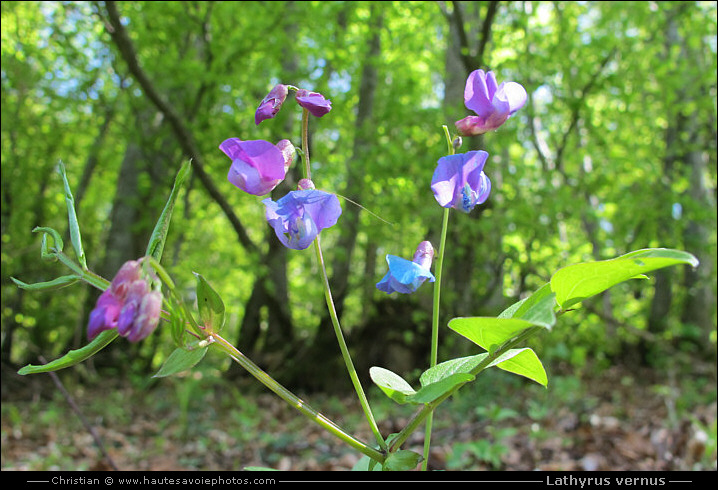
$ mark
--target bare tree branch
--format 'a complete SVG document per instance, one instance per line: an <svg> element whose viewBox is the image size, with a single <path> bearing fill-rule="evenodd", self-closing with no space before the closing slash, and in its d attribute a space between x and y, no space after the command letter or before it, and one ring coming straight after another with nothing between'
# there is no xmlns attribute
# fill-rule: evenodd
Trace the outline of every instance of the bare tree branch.
<svg viewBox="0 0 718 490"><path fill-rule="evenodd" d="M238 236L239 241L248 251L257 252L257 246L252 242L238 217L204 169L204 162L192 134L173 107L160 95L140 65L133 44L120 20L120 16L115 1L105 2L109 23L106 23L107 30L120 52L130 71L142 88L145 94L168 121L182 149L192 160L195 173L208 193L219 206L227 217Z"/></svg>

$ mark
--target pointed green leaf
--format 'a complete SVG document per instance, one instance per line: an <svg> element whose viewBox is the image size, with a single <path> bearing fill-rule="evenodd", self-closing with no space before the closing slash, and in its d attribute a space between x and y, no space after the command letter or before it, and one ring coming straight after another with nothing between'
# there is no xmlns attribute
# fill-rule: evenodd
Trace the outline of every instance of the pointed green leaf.
<svg viewBox="0 0 718 490"><path fill-rule="evenodd" d="M68 211L68 219L71 242L79 262L83 269L87 269L86 259L83 248L82 243L78 220L77 219L73 196L67 178L63 162L60 160L58 163L58 168L63 180L65 192L65 199Z"/></svg>
<svg viewBox="0 0 718 490"><path fill-rule="evenodd" d="M430 403L451 391L457 386L473 380L476 376L466 373L454 373L421 387L415 394L407 397L407 401L411 403L420 404Z"/></svg>
<svg viewBox="0 0 718 490"><path fill-rule="evenodd" d="M421 386L426 386L435 383L458 373L468 374L472 372L474 368L487 358L488 353L483 353L476 355L453 359L440 363L428 369L421 374L420 379Z"/></svg>
<svg viewBox="0 0 718 490"><path fill-rule="evenodd" d="M210 328L215 332L219 332L224 323L225 306L221 298L200 274L194 273L197 279L197 290L196 288L198 307L201 321L204 326Z"/></svg>
<svg viewBox="0 0 718 490"><path fill-rule="evenodd" d="M541 362L533 350L529 348L509 350L507 353L501 356L492 364L505 371L520 375L532 380L544 386L547 386L548 380L545 370Z"/></svg>
<svg viewBox="0 0 718 490"><path fill-rule="evenodd" d="M32 284L25 283L13 277L10 279L19 287L28 290L57 290L75 283L82 278L76 275L65 275L67 276L62 276L50 281L34 283Z"/></svg>
<svg viewBox="0 0 718 490"><path fill-rule="evenodd" d="M403 404L407 402L407 396L414 395L416 392L403 378L389 370L375 366L370 368L370 376L373 382L390 398L398 403Z"/></svg>
<svg viewBox="0 0 718 490"><path fill-rule="evenodd" d="M154 257L159 262L162 255L169 227L172 214L178 194L190 172L191 165L191 161L186 161L178 172L171 192L167 202L156 224L148 244L146 255Z"/></svg>
<svg viewBox="0 0 718 490"><path fill-rule="evenodd" d="M185 371L193 367L202 360L208 349L207 345L203 347L199 347L189 350L182 347L176 348L165 361L158 372L152 377L165 377Z"/></svg>
<svg viewBox="0 0 718 490"><path fill-rule="evenodd" d="M673 265L686 264L696 267L699 261L692 255L684 251L668 249L645 249L632 252L616 258L603 261L580 263L560 269L553 275L550 281L551 288L556 294L556 302L564 309L602 292L617 284L640 276L648 272Z"/></svg>
<svg viewBox="0 0 718 490"><path fill-rule="evenodd" d="M556 321L556 317L554 311L556 305L555 294L551 291L550 284L547 283L530 296L512 305L501 313L497 318L519 318L544 327L548 329L552 328Z"/></svg>
<svg viewBox="0 0 718 490"><path fill-rule="evenodd" d="M524 330L538 325L529 321L515 318L473 317L462 318L460 317L450 320L448 327L490 352L508 340L514 337ZM545 326L541 324L537 326Z"/></svg>
<svg viewBox="0 0 718 490"><path fill-rule="evenodd" d="M91 342L85 346L79 349L70 351L62 357L43 365L28 365L22 368L17 372L21 375L32 374L54 371L72 366L81 362L90 357L106 346L118 337L117 329L103 331Z"/></svg>

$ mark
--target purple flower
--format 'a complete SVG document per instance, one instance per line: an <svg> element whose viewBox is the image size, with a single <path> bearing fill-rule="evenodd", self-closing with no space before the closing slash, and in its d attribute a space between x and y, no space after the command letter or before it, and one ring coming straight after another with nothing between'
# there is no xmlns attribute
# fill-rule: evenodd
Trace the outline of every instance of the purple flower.
<svg viewBox="0 0 718 490"><path fill-rule="evenodd" d="M316 117L321 117L326 114L331 110L331 101L327 99L322 95L318 93L308 91L304 89L298 89L295 96L300 106L308 110L313 115Z"/></svg>
<svg viewBox="0 0 718 490"><path fill-rule="evenodd" d="M232 161L228 175L228 179L232 184L248 193L259 196L267 194L277 186L285 177L288 169L292 162L295 149L291 142L287 140L282 140L276 145L264 140L243 141L237 138L229 138L221 143L219 147Z"/></svg>
<svg viewBox="0 0 718 490"><path fill-rule="evenodd" d="M306 249L323 229L333 226L337 221L342 211L337 196L323 191L312 189L292 191L276 202L269 198L262 201L266 207L266 217L269 223L273 227L278 238L286 247L297 250Z"/></svg>
<svg viewBox="0 0 718 490"><path fill-rule="evenodd" d="M451 207L467 213L471 211L475 205L485 202L490 194L491 184L489 179L483 171L484 166L488 157L488 153L482 150L446 156L439 159L438 164L433 175L431 187L437 201L442 207Z"/></svg>
<svg viewBox="0 0 718 490"><path fill-rule="evenodd" d="M258 125L264 120L273 118L280 109L288 93L288 86L281 84L277 84L261 102L255 114L255 124Z"/></svg>
<svg viewBox="0 0 718 490"><path fill-rule="evenodd" d="M387 255L386 259L389 267L389 271L376 286L380 290L389 294L396 292L406 294L414 293L427 279L431 282L435 282L435 278L430 271L431 264L433 259L434 251L431 243L427 241L423 241L419 245L414 255L413 262L393 255Z"/></svg>
<svg viewBox="0 0 718 490"><path fill-rule="evenodd" d="M475 70L469 76L467 80L464 94L465 106L475 112L478 116L469 116L456 122L456 127L459 133L464 136L479 135L497 129L513 114L525 104L527 99L527 93L523 86L515 82L502 82L498 87L494 73L490 70L487 74L482 70Z"/></svg>
<svg viewBox="0 0 718 490"><path fill-rule="evenodd" d="M108 288L100 296L95 307L90 314L88 324L88 339L92 340L102 331L117 328L119 334L132 342L136 342L145 338L155 330L159 322L162 300L161 291L151 290L149 284L142 271L142 263L144 259L127 261L120 269Z"/></svg>

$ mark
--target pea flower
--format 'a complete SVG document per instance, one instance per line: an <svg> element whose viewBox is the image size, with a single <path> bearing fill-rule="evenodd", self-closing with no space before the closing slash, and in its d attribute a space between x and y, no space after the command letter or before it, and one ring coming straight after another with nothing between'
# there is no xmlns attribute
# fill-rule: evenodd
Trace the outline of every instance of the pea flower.
<svg viewBox="0 0 718 490"><path fill-rule="evenodd" d="M277 84L260 103L260 104L255 114L255 124L258 125L264 120L273 118L277 114L286 98L288 91L287 85Z"/></svg>
<svg viewBox="0 0 718 490"><path fill-rule="evenodd" d="M159 322L162 300L162 292L155 290L151 290L149 282L142 273L142 266L144 259L130 260L123 265L113 279L109 287L99 297L95 307L90 314L88 324L88 340L94 339L100 332L116 328L119 334L132 342L137 342L145 338L155 330ZM156 279L153 272L151 279Z"/></svg>
<svg viewBox="0 0 718 490"><path fill-rule="evenodd" d="M267 141L259 140L243 141L237 138L229 138L221 143L219 147L232 161L228 176L228 180L237 187L250 194L261 196L271 192L285 177L287 171L293 160L295 149L291 142L287 140L281 140L275 145Z"/></svg>
<svg viewBox="0 0 718 490"><path fill-rule="evenodd" d="M333 226L337 221L342 212L337 196L326 192L310 188L302 188L302 189L290 192L276 202L269 198L262 201L266 207L266 217L269 223L273 227L278 238L286 247L297 250L306 249L323 229Z"/></svg>
<svg viewBox="0 0 718 490"><path fill-rule="evenodd" d="M331 110L331 101L327 99L322 95L318 93L308 91L304 89L300 89L296 92L295 97L300 106L308 110L313 115L316 117L321 117L326 114Z"/></svg>
<svg viewBox="0 0 718 490"><path fill-rule="evenodd" d="M443 207L456 209L466 213L470 212L476 205L485 202L489 197L491 186L489 178L483 171L484 166L488 157L488 153L482 150L445 156L438 160L438 164L433 175L431 187L437 202Z"/></svg>
<svg viewBox="0 0 718 490"><path fill-rule="evenodd" d="M376 287L380 290L389 294L396 292L406 294L414 293L427 279L431 282L435 282L435 278L430 271L431 264L433 259L434 250L430 242L424 241L418 245L412 261L392 255L387 255L386 258L389 268L389 270Z"/></svg>
<svg viewBox="0 0 718 490"><path fill-rule="evenodd" d="M515 82L503 82L498 86L494 73L490 71L486 73L480 69L472 72L467 79L464 95L466 107L475 112L478 116L468 116L456 122L455 125L459 133L464 136L479 135L496 129L505 123L505 121L525 104L527 99L527 93L523 86Z"/></svg>

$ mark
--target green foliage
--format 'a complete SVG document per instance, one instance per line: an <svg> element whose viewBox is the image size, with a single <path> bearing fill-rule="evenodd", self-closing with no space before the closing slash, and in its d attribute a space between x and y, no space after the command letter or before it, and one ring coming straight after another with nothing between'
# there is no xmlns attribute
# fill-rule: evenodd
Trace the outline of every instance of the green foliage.
<svg viewBox="0 0 718 490"><path fill-rule="evenodd" d="M561 308L565 309L590 297L600 293L613 286L628 279L641 277L645 278L644 273L668 266L680 264L687 264L694 267L698 267L698 260L690 254L682 251L657 249L635 251L614 259L605 261L572 265L558 271L551 277L551 288L556 294L556 300Z"/></svg>
<svg viewBox="0 0 718 490"><path fill-rule="evenodd" d="M201 345L197 344L187 348L181 347L176 348L167 358L158 372L153 377L164 377L180 373L190 369L200 362L205 355L208 349L207 345Z"/></svg>

